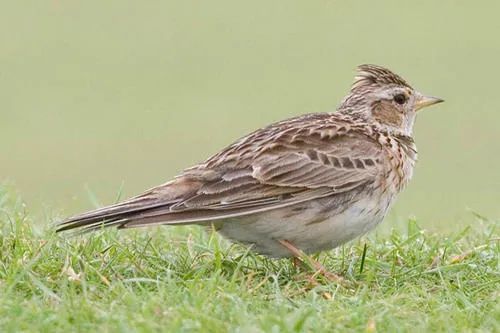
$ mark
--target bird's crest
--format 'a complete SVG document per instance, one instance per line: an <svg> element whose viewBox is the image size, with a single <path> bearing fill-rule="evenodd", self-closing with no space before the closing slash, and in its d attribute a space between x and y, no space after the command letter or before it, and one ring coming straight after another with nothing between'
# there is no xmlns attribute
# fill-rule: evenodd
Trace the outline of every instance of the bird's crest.
<svg viewBox="0 0 500 333"><path fill-rule="evenodd" d="M410 88L412 88L405 80L398 75L394 73L386 68L380 66L368 64L358 66L357 70L358 72L356 76L351 90L357 89L361 87L378 86L388 85L393 84Z"/></svg>

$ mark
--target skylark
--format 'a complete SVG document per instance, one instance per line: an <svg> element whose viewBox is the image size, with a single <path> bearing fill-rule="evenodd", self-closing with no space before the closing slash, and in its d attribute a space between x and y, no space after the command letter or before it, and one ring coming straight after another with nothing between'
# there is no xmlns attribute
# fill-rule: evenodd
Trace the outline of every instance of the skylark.
<svg viewBox="0 0 500 333"><path fill-rule="evenodd" d="M418 153L411 133L418 110L443 101L438 98L425 96L412 88L404 79L385 68L373 65L361 65L350 92L341 103L336 112L308 114L275 123L245 136L202 163L187 169L173 180L123 202L68 218L60 224L58 231L80 228L84 231L113 226L123 229L155 225L177 225L194 224L212 226L224 236L239 243L251 245L254 251L273 257L294 257L298 250L310 253L334 248L372 229L382 221L399 193L411 179Z"/></svg>

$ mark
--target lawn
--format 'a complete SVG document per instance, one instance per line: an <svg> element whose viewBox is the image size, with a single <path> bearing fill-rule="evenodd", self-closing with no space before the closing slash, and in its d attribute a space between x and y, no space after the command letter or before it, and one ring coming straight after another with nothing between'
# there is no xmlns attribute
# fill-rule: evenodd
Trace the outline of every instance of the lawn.
<svg viewBox="0 0 500 333"><path fill-rule="evenodd" d="M4 1L0 15L0 153L0 307L0 333L21 331L144 332L161 330L194 332L439 331L500 332L499 267L500 178L498 80L500 76L499 1L393 1L151 1ZM185 168L197 164L244 135L273 122L311 112L332 112L349 90L357 64L380 64L397 72L420 92L446 99L446 103L418 114L414 135L420 153L415 176L379 229L338 249L313 256L330 270L344 277L343 284L331 282L285 260L268 260L199 227L153 228L120 232L107 230L72 238L54 233L54 223L67 216L141 193L146 189L170 180Z"/></svg>
<svg viewBox="0 0 500 333"><path fill-rule="evenodd" d="M416 221L409 221L405 231L395 231L385 236L369 235L335 250L318 255L317 259L332 271L341 274L346 280L339 285L295 266L288 260L272 260L253 254L243 247L231 244L215 234L196 227L165 228L120 232L108 230L71 238L55 234L49 222L38 223L30 218L29 209L15 196L4 191L0 196L0 332L34 331L57 332L79 331L118 332L143 332L160 330L178 332L273 332L362 331L366 332L407 331L480 331L491 332L500 330L499 281L500 250L498 224L478 216L473 226L448 234L433 234L421 229Z"/></svg>

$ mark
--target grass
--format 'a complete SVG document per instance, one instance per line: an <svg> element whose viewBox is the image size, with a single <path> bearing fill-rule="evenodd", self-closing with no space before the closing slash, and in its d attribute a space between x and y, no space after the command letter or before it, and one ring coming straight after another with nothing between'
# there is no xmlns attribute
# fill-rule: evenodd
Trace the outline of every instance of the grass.
<svg viewBox="0 0 500 333"><path fill-rule="evenodd" d="M349 284L343 286L318 279L313 285L289 260L272 260L253 254L243 247L232 245L217 235L196 227L180 228L163 228L128 232L105 231L70 239L57 235L44 223L33 223L20 200L3 191L0 195L0 332L36 331L55 332L81 331L118 332L177 331L188 332L273 332L362 331L367 332L500 331L499 274L500 247L497 224L478 217L475 226L448 235L430 234L410 220L406 232L394 231L389 235L364 237L335 250L321 254L316 258L330 269L343 275Z"/></svg>

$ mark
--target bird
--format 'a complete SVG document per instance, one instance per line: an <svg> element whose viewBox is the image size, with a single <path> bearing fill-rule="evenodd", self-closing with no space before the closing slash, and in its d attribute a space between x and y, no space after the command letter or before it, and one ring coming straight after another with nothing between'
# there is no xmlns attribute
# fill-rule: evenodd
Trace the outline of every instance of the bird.
<svg viewBox="0 0 500 333"><path fill-rule="evenodd" d="M357 73L349 92L333 112L311 113L280 121L259 129L241 138L203 162L186 169L173 179L125 201L67 218L58 224L57 232L74 229L85 232L107 227L125 229L158 225L176 226L194 224L212 228L231 241L251 247L252 251L273 258L296 257L301 253L310 254L335 248L372 230L384 219L399 193L404 189L412 177L417 157L417 149L412 135L416 116L420 109L442 102L442 99L425 95L416 90L400 76L388 69L377 65L364 64L357 67Z"/></svg>

